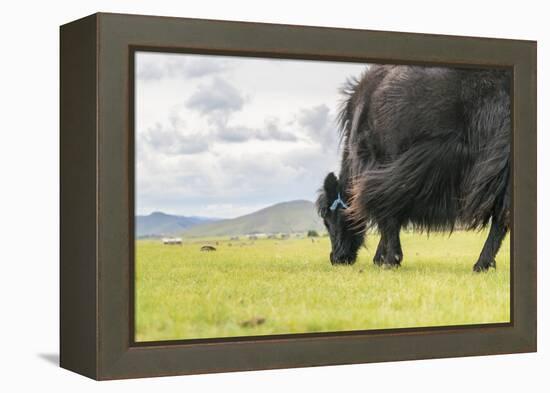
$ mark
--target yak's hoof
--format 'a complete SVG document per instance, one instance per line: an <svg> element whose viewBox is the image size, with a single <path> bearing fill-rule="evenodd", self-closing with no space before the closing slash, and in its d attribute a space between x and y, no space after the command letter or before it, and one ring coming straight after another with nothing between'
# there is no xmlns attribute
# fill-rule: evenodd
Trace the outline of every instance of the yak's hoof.
<svg viewBox="0 0 550 393"><path fill-rule="evenodd" d="M393 258L387 258L383 255L379 261L378 262L375 258L374 263L384 269L395 269L400 267L401 266L401 262L403 258L401 254L393 254Z"/></svg>
<svg viewBox="0 0 550 393"><path fill-rule="evenodd" d="M483 272L488 271L491 267L496 269L496 262L493 258L493 260L479 260L473 267L473 271L476 272Z"/></svg>

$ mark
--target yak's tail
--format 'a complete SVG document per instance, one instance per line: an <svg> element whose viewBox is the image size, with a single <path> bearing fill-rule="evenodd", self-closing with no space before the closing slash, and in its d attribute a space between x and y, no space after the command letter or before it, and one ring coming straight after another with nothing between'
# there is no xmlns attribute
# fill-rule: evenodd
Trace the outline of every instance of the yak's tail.
<svg viewBox="0 0 550 393"><path fill-rule="evenodd" d="M492 217L506 223L510 204L510 139L508 133L501 132L486 147L473 167L464 183L465 196L463 204L463 213L464 220L468 225L469 229L482 228L486 226Z"/></svg>
<svg viewBox="0 0 550 393"><path fill-rule="evenodd" d="M414 145L390 163L367 169L353 180L350 192L351 197L350 206L346 211L350 218L360 227L370 228L391 219L396 219L403 225L411 223L419 230L453 230L460 211L460 193L462 181L468 165L468 147L456 137L447 137L443 141L441 137L422 141Z"/></svg>

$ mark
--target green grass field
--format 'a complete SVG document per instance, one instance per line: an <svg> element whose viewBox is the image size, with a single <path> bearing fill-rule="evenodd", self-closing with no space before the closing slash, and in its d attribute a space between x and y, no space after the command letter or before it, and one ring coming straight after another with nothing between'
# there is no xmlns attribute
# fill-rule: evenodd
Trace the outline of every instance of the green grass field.
<svg viewBox="0 0 550 393"><path fill-rule="evenodd" d="M425 235L402 233L404 259L402 267L396 270L384 270L373 265L372 259L378 240L376 235L368 235L368 249L362 249L356 264L352 266L331 266L328 260L330 242L327 237L318 238L314 244L308 239L237 241L220 240L215 252L201 252L200 247L207 242L196 240L174 246L163 245L160 241L140 240L136 242L136 341L145 341L316 332L508 322L510 317L510 264L509 239L505 240L497 258L497 268L481 274L472 273L472 269L486 237L486 232L456 232L451 236L440 234Z"/></svg>

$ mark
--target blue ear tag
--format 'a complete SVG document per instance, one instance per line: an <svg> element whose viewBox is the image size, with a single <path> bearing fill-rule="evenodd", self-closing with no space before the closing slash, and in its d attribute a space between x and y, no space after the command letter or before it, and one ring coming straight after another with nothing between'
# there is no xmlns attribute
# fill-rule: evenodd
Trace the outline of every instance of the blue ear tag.
<svg viewBox="0 0 550 393"><path fill-rule="evenodd" d="M348 208L348 206L341 198L340 193L338 193L338 197L337 198L332 204L329 209L332 211L335 211L338 207L340 204L344 210Z"/></svg>

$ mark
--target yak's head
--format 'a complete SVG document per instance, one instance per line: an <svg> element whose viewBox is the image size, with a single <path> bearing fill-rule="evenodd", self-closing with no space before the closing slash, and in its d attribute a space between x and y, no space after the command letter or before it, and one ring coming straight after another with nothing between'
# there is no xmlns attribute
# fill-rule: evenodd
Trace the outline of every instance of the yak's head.
<svg viewBox="0 0 550 393"><path fill-rule="evenodd" d="M335 175L331 171L326 177L318 198L316 203L319 215L322 217L330 237L332 249L330 256L330 260L332 264L351 264L355 263L358 251L363 242L364 236L363 231L354 229L352 222L345 213L348 206L345 200L345 191Z"/></svg>

